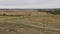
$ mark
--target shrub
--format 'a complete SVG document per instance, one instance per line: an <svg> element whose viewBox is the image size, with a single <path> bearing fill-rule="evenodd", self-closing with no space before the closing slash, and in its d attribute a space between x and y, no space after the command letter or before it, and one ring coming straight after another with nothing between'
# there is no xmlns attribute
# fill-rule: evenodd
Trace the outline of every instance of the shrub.
<svg viewBox="0 0 60 34"><path fill-rule="evenodd" d="M6 15L4 12L3 15Z"/></svg>

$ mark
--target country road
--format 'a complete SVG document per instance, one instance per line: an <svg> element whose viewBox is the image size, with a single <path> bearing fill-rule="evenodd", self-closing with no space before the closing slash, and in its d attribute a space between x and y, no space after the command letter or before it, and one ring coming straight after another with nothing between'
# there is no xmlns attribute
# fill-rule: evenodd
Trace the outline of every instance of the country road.
<svg viewBox="0 0 60 34"><path fill-rule="evenodd" d="M25 20L21 20L20 22L24 21L25 22L32 22L30 23L21 23L28 26L39 28L46 29L57 31L60 31L60 29L56 28L53 28L46 26L47 25L39 22L40 23L36 25L34 24L30 24L34 22L34 21Z"/></svg>
<svg viewBox="0 0 60 34"><path fill-rule="evenodd" d="M24 20L20 19L22 20L17 20L13 22L15 23L19 23L26 26L27 28L27 26L32 28L36 30L38 30L44 33L45 34L60 34L60 29L56 28L47 27L45 24L39 22L39 24L34 24L37 22L26 20L27 19ZM9 20L8 22L10 22ZM34 23L33 24L33 22L34 22ZM44 25L45 25L45 26L44 27ZM23 27L24 27L24 26L23 25Z"/></svg>
<svg viewBox="0 0 60 34"><path fill-rule="evenodd" d="M60 29L53 28L43 27L45 26L40 26L36 25L28 24L23 23L23 24L28 26L35 27L37 29L43 30L41 31L45 34L46 34L50 33L49 34L51 33L52 34L56 33L55 34L57 33L60 34ZM48 33L46 33L46 32L47 32ZM52 33L52 32L53 32L54 33Z"/></svg>

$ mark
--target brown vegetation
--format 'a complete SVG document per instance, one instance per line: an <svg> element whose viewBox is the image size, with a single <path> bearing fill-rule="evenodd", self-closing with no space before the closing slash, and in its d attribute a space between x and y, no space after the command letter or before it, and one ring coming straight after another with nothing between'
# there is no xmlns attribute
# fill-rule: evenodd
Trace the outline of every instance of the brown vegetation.
<svg viewBox="0 0 60 34"><path fill-rule="evenodd" d="M56 30L47 29L43 28L30 26L29 24L40 26L45 27L57 29L60 29L60 15L53 15L48 13L48 14L44 12L34 12L32 9L31 13L28 9L28 11L26 10L22 11L24 10L12 10L14 11L9 10L7 11L5 10L3 11L4 10L0 11L0 14L6 15L4 16L0 16L0 34L60 34L60 31ZM10 14L14 15L16 15L14 16L5 16L8 15L12 15ZM26 16L27 14L30 15L31 14L33 16ZM19 16L15 16L17 15L19 15ZM22 15L23 15L25 16L20 16ZM5 13L5 11L6 11L6 12Z"/></svg>

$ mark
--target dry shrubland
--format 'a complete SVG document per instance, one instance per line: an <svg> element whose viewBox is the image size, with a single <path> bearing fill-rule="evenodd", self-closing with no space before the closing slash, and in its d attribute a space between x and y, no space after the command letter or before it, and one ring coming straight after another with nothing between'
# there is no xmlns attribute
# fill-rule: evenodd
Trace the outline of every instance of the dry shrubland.
<svg viewBox="0 0 60 34"><path fill-rule="evenodd" d="M60 28L60 15L52 15L53 14L45 13L45 12L34 12L33 10L31 12L30 11L24 10L24 11L21 10L21 11L20 10L17 11L17 10L11 11L10 9L9 12L5 10L4 11L0 11L0 14L6 13L6 15L5 16L0 16L0 34L60 34L60 32L59 31L54 31L54 30L46 30L44 28L42 29L43 28L33 27L34 26L26 25L26 24L32 24L32 25L43 26L43 27L49 27L49 28L58 28L59 29ZM11 14L16 16L8 16L9 15ZM27 16L27 14L29 15L30 13L32 16ZM18 17L17 15L19 15ZM22 17L21 15L23 15ZM4 12L5 11L5 12ZM7 15L7 16L6 15Z"/></svg>

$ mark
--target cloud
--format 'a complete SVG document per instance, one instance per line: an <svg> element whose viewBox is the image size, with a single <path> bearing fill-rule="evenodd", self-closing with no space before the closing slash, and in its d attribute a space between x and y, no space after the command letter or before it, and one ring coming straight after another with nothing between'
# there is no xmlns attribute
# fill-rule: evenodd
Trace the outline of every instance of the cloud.
<svg viewBox="0 0 60 34"><path fill-rule="evenodd" d="M60 0L0 0L0 8L60 8Z"/></svg>

